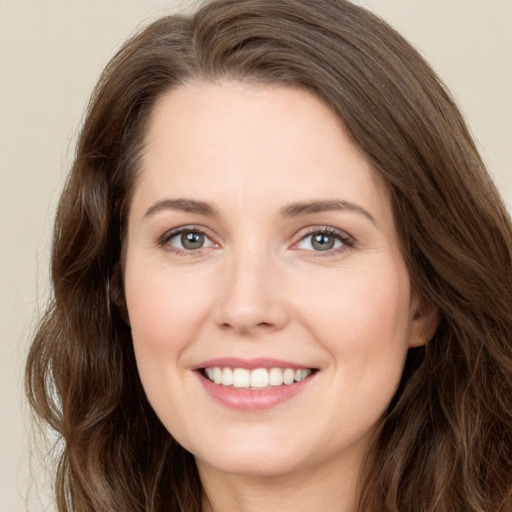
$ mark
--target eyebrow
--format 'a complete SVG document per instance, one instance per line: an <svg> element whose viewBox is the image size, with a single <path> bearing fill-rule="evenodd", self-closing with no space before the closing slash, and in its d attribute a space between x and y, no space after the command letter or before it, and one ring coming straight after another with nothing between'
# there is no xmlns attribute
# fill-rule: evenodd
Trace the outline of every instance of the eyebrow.
<svg viewBox="0 0 512 512"><path fill-rule="evenodd" d="M210 217L214 217L218 216L217 210L211 205L205 202L192 199L182 198L176 199L165 199L158 201L154 204L145 212L144 217L147 217L163 210L177 210L192 213L194 213Z"/></svg>
<svg viewBox="0 0 512 512"><path fill-rule="evenodd" d="M280 209L280 213L281 217L288 218L299 217L317 213L332 211L345 211L354 212L362 215L369 219L373 224L377 226L375 219L367 210L356 204L343 200L318 200L313 201L292 203ZM175 210L198 214L210 217L216 217L219 215L217 209L209 203L187 198L178 198L176 199L168 198L156 202L145 212L144 217L148 217L164 210Z"/></svg>
<svg viewBox="0 0 512 512"><path fill-rule="evenodd" d="M356 204L343 200L324 200L320 201L300 202L291 204L282 208L280 212L282 217L297 217L317 213L332 211L345 211L354 212L362 215L369 219L373 224L377 226L377 223L375 219L367 210Z"/></svg>

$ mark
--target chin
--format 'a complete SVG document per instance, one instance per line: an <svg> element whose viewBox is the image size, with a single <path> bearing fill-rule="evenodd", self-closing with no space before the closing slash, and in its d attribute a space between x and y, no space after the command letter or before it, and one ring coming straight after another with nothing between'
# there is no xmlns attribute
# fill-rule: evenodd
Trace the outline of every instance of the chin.
<svg viewBox="0 0 512 512"><path fill-rule="evenodd" d="M204 464L224 473L250 476L255 477L274 477L293 472L306 463L303 443L286 443L281 439L259 436L243 441L232 436L227 436L231 439L223 445L219 439L215 446L205 447L196 451L196 459L199 468Z"/></svg>

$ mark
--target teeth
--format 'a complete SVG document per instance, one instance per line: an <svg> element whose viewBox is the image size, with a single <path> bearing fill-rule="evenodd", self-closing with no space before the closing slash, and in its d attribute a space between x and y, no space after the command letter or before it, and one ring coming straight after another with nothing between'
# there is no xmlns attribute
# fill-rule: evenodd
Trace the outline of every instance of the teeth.
<svg viewBox="0 0 512 512"><path fill-rule="evenodd" d="M283 384L283 371L279 368L271 368L269 372L269 382L270 386L279 386Z"/></svg>
<svg viewBox="0 0 512 512"><path fill-rule="evenodd" d="M261 388L268 387L269 383L269 372L265 369L256 369L251 372L251 387L256 388Z"/></svg>
<svg viewBox="0 0 512 512"><path fill-rule="evenodd" d="M285 369L283 373L283 380L284 384L288 385L293 383L295 379L295 371L292 369Z"/></svg>
<svg viewBox="0 0 512 512"><path fill-rule="evenodd" d="M213 370L213 381L217 384L222 384L222 369L218 367L214 367Z"/></svg>
<svg viewBox="0 0 512 512"><path fill-rule="evenodd" d="M280 368L259 368L251 371L243 368L215 367L204 369L205 376L211 381L217 384L225 386L231 386L235 388L255 389L259 389L284 385L289 385L307 378L313 372L309 369L298 369L296 370L289 368L284 369Z"/></svg>
<svg viewBox="0 0 512 512"><path fill-rule="evenodd" d="M237 368L233 370L233 387L238 388L248 388L250 385L250 373L247 369Z"/></svg>
<svg viewBox="0 0 512 512"><path fill-rule="evenodd" d="M222 385L227 386L228 386L232 385L234 380L233 377L233 372L231 368L224 368L222 372Z"/></svg>

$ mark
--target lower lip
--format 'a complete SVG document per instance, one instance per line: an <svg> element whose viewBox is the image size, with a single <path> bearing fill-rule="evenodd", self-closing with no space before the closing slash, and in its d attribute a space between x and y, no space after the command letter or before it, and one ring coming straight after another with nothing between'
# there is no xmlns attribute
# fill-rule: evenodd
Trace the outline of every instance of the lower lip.
<svg viewBox="0 0 512 512"><path fill-rule="evenodd" d="M269 409L293 398L303 391L314 377L314 374L299 382L293 384L270 387L259 390L252 390L240 388L227 387L210 381L198 372L199 379L202 385L208 394L217 401L230 408L243 411L255 411Z"/></svg>

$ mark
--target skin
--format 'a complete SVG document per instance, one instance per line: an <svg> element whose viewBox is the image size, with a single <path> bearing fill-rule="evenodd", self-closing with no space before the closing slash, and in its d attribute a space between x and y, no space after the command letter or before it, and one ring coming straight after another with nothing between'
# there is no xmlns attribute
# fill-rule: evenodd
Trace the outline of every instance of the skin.
<svg viewBox="0 0 512 512"><path fill-rule="evenodd" d="M188 84L165 94L153 111L148 130L146 147L129 214L124 271L126 302L139 371L148 398L167 430L196 457L204 492L204 511L350 511L355 507L357 480L368 445L399 383L408 348L425 343L436 328L436 312L425 310L411 289L409 277L400 250L387 189L358 148L351 142L333 111L308 91L282 86L258 86L232 82ZM258 411L235 410L219 403L206 393L195 368L200 362L217 357L271 357L294 362L317 371L299 394L269 409ZM345 208L283 215L283 209L295 202L344 201ZM172 233L183 226L206 233L201 249L180 249L180 236ZM183 198L208 203L217 213L214 217L203 211L188 211L161 201ZM327 229L334 230L335 247L324 252L313 246L311 234Z"/></svg>

